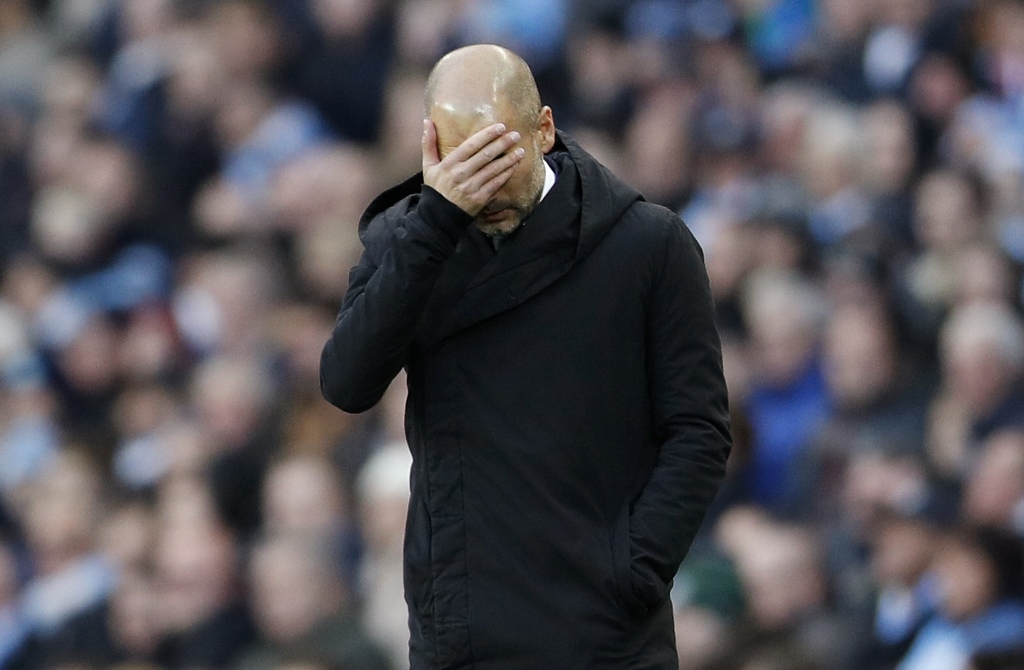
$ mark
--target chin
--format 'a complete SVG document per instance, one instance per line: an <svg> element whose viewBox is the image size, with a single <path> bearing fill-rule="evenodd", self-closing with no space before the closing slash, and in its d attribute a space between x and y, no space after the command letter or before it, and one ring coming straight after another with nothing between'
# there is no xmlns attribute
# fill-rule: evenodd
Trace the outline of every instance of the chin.
<svg viewBox="0 0 1024 670"><path fill-rule="evenodd" d="M486 235L490 236L497 235L506 235L514 231L520 225L521 219L517 216L513 216L496 221L485 221L477 219L475 222L477 228Z"/></svg>

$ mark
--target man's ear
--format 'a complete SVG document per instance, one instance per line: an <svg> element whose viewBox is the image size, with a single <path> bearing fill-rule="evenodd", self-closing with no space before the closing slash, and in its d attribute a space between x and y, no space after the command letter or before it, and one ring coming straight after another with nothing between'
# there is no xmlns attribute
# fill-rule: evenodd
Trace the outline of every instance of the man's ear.
<svg viewBox="0 0 1024 670"><path fill-rule="evenodd" d="M546 154L553 148L555 141L555 126L552 111L549 106L543 106L539 113L537 130L539 138L539 143L543 153Z"/></svg>

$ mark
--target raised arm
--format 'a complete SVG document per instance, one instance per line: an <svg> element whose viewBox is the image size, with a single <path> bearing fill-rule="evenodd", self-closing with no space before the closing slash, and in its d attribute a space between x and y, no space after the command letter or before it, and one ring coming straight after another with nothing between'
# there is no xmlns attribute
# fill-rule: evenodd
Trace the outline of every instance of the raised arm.
<svg viewBox="0 0 1024 670"><path fill-rule="evenodd" d="M348 412L363 412L376 404L404 363L418 323L434 285L468 225L511 176L523 156L522 149L509 151L520 138L517 132L507 132L504 124L493 124L477 132L442 159L439 154L435 125L425 120L423 138L423 189L416 205L391 227L383 252L367 245L357 266L350 273L350 282L331 336L323 349L320 366L320 387L326 400Z"/></svg>

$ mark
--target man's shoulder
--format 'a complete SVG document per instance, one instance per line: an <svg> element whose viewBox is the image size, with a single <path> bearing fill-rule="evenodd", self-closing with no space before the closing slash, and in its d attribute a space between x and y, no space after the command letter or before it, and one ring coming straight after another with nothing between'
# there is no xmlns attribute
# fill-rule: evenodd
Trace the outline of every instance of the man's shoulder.
<svg viewBox="0 0 1024 670"><path fill-rule="evenodd" d="M658 230L664 232L675 227L686 227L679 215L668 208L643 199L633 202L620 218L620 222L628 221L633 225L643 224L648 230Z"/></svg>
<svg viewBox="0 0 1024 670"><path fill-rule="evenodd" d="M406 225L408 214L415 209L419 199L419 193L406 195L374 211L367 210L359 224L359 237L364 247L370 249L380 246L390 246L390 240L396 231Z"/></svg>
<svg viewBox="0 0 1024 670"><path fill-rule="evenodd" d="M671 245L681 240L687 243L695 243L689 228L675 212L661 205L644 200L637 200L620 216L615 228L630 238L632 242L641 241L650 245L653 250L665 251L667 245Z"/></svg>
<svg viewBox="0 0 1024 670"><path fill-rule="evenodd" d="M359 236L367 244L367 236L373 237L392 230L401 224L408 212L416 206L422 186L422 173L417 173L404 181L382 192L368 205L359 222Z"/></svg>

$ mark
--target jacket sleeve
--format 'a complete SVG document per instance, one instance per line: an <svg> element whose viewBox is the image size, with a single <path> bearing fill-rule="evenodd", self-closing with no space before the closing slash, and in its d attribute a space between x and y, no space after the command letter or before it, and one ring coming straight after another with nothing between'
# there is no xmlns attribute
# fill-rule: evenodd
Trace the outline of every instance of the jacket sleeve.
<svg viewBox="0 0 1024 670"><path fill-rule="evenodd" d="M443 268L473 218L429 187L424 186L417 205L390 231L367 231L365 249L357 266L351 270L349 285L332 333L322 352L320 364L320 384L323 395L330 403L343 410L356 413L369 409L377 403L404 364L417 326L433 287ZM377 240L371 232L382 233L383 240Z"/></svg>
<svg viewBox="0 0 1024 670"><path fill-rule="evenodd" d="M652 406L653 438L660 449L653 469L629 515L633 593L645 609L654 606L667 595L670 583L682 562L723 479L731 444L728 420L728 403L712 297L701 250L689 230L673 214L660 268L655 271L648 315L647 340L647 366Z"/></svg>

